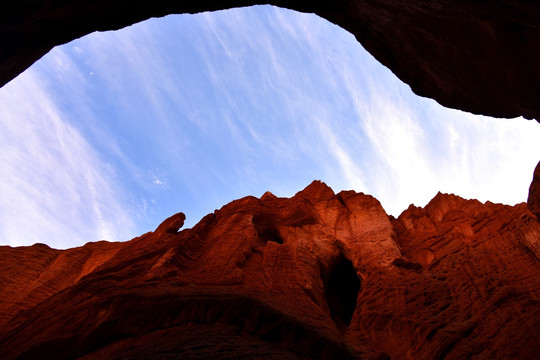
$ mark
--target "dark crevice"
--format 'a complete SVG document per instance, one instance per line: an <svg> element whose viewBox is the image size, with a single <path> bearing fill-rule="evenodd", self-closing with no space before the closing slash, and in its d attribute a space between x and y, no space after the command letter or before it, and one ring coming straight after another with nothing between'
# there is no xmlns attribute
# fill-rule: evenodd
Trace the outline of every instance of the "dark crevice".
<svg viewBox="0 0 540 360"><path fill-rule="evenodd" d="M283 244L284 242L278 231L276 227L276 223L275 219L271 216L263 214L253 216L252 222L257 232L259 238L265 243L269 241L275 242L279 244Z"/></svg>
<svg viewBox="0 0 540 360"><path fill-rule="evenodd" d="M337 198L338 200L343 206L344 207L348 210L350 210L345 202L343 198L343 196L342 192L341 192L337 194Z"/></svg>
<svg viewBox="0 0 540 360"><path fill-rule="evenodd" d="M330 267L326 276L323 276L325 298L331 314L332 318L337 325L338 329L343 330L350 325L356 307L357 297L361 286L361 282L357 275L357 273L351 262L345 256L341 255Z"/></svg>
<svg viewBox="0 0 540 360"><path fill-rule="evenodd" d="M284 242L276 228L268 228L266 229L265 229L261 232L259 232L259 238L261 238L265 243L269 241L275 242L279 244L283 244Z"/></svg>
<svg viewBox="0 0 540 360"><path fill-rule="evenodd" d="M407 269L409 270L420 271L423 267L419 264L408 260L403 258L398 258L393 261L393 265L398 266L396 267Z"/></svg>

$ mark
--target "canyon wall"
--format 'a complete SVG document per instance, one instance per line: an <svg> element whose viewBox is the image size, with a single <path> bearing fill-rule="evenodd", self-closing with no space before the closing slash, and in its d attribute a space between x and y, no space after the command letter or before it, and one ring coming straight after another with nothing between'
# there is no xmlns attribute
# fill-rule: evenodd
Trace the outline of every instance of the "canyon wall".
<svg viewBox="0 0 540 360"><path fill-rule="evenodd" d="M335 359L461 359L474 357L484 359L534 358L540 351L540 224L524 203L512 206L467 200L453 195L439 194L424 208L411 206L397 218L389 217L374 197L352 191L336 193L318 180L291 198L278 198L270 193L236 200L204 218L191 229L179 230L186 216L180 213L166 220L156 230L124 243L99 242L68 250L55 250L41 244L21 248L0 247L0 330L0 358L5 359L33 359L44 353L56 359L123 359L168 358L181 355L183 359L220 359L243 358L291 359L308 358Z"/></svg>

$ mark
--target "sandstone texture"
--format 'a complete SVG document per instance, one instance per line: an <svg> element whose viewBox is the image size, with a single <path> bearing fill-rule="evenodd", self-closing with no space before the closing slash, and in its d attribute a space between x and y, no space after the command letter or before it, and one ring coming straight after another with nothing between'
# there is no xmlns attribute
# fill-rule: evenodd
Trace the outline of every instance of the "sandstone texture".
<svg viewBox="0 0 540 360"><path fill-rule="evenodd" d="M470 112L499 117L523 117L540 119L540 8L540 2L522 0L464 1L435 0L431 1L359 0L275 0L268 2L237 0L159 0L118 1L90 0L11 0L0 3L0 85L7 83L54 47L95 31L118 29L146 19L176 13L193 13L266 3L300 11L314 13L351 32L370 53L405 82L419 95L435 99L442 105Z"/></svg>
<svg viewBox="0 0 540 360"><path fill-rule="evenodd" d="M172 216L154 231L124 243L98 242L60 252L43 245L16 248L0 246L0 359L38 359L44 355L57 359L306 359L484 359L535 358L540 351L540 223L523 204L510 206L467 200L453 195L439 194L424 208L411 206L396 219L387 215L375 197L351 191L336 193L318 180L291 198L279 198L271 194L237 200L204 217L194 228L177 231L186 217L181 213Z"/></svg>

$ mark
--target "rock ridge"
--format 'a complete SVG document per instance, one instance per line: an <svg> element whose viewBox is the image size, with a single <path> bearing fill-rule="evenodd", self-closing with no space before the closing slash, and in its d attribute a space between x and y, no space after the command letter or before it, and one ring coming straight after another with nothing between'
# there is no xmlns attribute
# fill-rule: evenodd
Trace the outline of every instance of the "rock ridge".
<svg viewBox="0 0 540 360"><path fill-rule="evenodd" d="M281 198L267 192L260 198L250 196L232 202L204 218L191 229L179 230L186 216L180 212L164 221L156 230L124 243L98 242L67 250L54 250L43 244L20 248L0 247L0 330L0 357L4 359L37 358L44 353L59 359L164 358L164 354L190 359L266 358L273 359L319 358L324 359L391 359L533 358L540 350L537 339L540 334L540 224L524 203L512 206L467 200L451 194L437 194L425 208L411 206L397 218L389 217L374 197L348 190L336 193L323 182L315 181L291 198Z"/></svg>

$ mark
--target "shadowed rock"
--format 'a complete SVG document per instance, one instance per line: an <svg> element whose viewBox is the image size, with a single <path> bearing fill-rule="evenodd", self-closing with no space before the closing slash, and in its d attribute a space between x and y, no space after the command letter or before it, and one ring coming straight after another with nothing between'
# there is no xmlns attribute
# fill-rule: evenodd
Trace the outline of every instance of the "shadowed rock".
<svg viewBox="0 0 540 360"><path fill-rule="evenodd" d="M376 59L389 68L417 94L435 99L444 106L496 117L523 117L540 119L540 18L540 3L526 0L460 1L329 0L310 1L302 0L272 0L270 4L300 11L314 13L338 25L351 33ZM86 1L64 0L41 1L35 0L9 0L0 4L0 85L7 83L54 47L95 31L118 29L149 18L178 13L192 13L261 4L257 1L235 0L192 0L184 1L170 0L108 1L102 0Z"/></svg>

